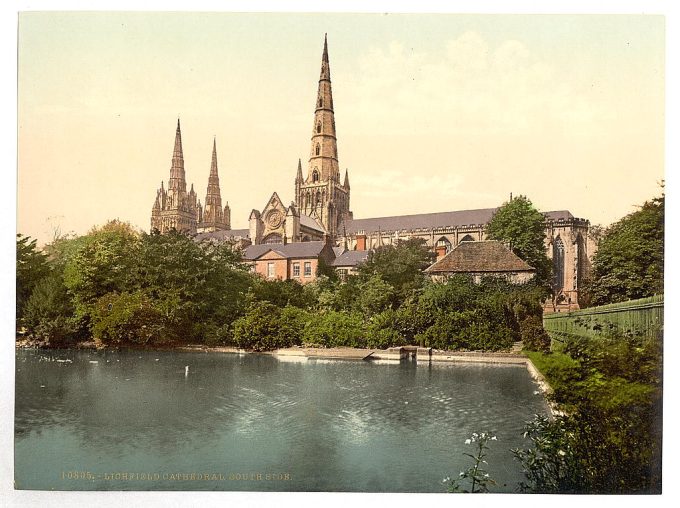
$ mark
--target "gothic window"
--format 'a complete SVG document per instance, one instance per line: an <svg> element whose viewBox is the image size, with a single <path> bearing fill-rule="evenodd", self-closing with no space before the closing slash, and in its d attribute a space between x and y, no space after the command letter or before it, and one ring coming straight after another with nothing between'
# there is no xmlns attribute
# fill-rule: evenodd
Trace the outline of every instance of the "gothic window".
<svg viewBox="0 0 680 508"><path fill-rule="evenodd" d="M320 144L317 143L316 146L315 152L317 156L320 155Z"/></svg>
<svg viewBox="0 0 680 508"><path fill-rule="evenodd" d="M553 258L554 280L554 287L557 292L562 289L564 285L564 271L565 253L564 244L559 236L553 241Z"/></svg>
<svg viewBox="0 0 680 508"><path fill-rule="evenodd" d="M318 122L316 127L316 131L317 133L321 133L321 127L322 129L321 122Z"/></svg>
<svg viewBox="0 0 680 508"><path fill-rule="evenodd" d="M446 248L446 252L449 252L451 249L451 244L449 240L445 237L442 237L437 241L436 246L439 247L444 247Z"/></svg>
<svg viewBox="0 0 680 508"><path fill-rule="evenodd" d="M276 233L272 233L268 235L262 240L263 245L264 244L278 244L282 243L282 238L280 234Z"/></svg>
<svg viewBox="0 0 680 508"><path fill-rule="evenodd" d="M577 237L576 246L577 244L577 266L576 289L578 289L582 283L585 276L586 276L588 268L587 263L587 258L584 239L580 232Z"/></svg>
<svg viewBox="0 0 680 508"><path fill-rule="evenodd" d="M475 241L473 237L471 235L467 234L460 240L460 242L471 241Z"/></svg>
<svg viewBox="0 0 680 508"><path fill-rule="evenodd" d="M321 203L322 204L321 192L319 191L317 191L316 196L316 204L318 207Z"/></svg>
<svg viewBox="0 0 680 508"><path fill-rule="evenodd" d="M317 170L315 169L312 174L312 182L315 183L319 181L319 174Z"/></svg>

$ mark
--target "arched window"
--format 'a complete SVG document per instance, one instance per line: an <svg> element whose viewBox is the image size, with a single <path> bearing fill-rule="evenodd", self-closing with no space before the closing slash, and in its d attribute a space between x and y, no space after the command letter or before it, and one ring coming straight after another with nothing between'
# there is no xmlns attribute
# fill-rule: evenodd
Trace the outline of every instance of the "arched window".
<svg viewBox="0 0 680 508"><path fill-rule="evenodd" d="M312 174L312 182L315 183L319 181L319 174L317 170L315 168Z"/></svg>
<svg viewBox="0 0 680 508"><path fill-rule="evenodd" d="M315 151L317 156L320 155L320 144L318 143L317 142Z"/></svg>
<svg viewBox="0 0 680 508"><path fill-rule="evenodd" d="M316 131L317 133L321 133L321 127L322 129L321 122L318 122L316 127Z"/></svg>
<svg viewBox="0 0 680 508"><path fill-rule="evenodd" d="M557 292L564 287L564 269L565 253L564 244L559 236L553 241L553 258L554 280L554 287Z"/></svg>
<svg viewBox="0 0 680 508"><path fill-rule="evenodd" d="M316 205L319 206L322 202L321 196L321 192L319 191L317 191L316 194Z"/></svg>
<svg viewBox="0 0 680 508"><path fill-rule="evenodd" d="M460 242L473 241L475 241L473 237L470 235L468 234L461 238Z"/></svg>
<svg viewBox="0 0 680 508"><path fill-rule="evenodd" d="M446 252L449 252L451 249L451 244L449 240L445 237L443 235L436 243L436 247L444 247L446 248Z"/></svg>
<svg viewBox="0 0 680 508"><path fill-rule="evenodd" d="M276 233L271 233L265 237L262 241L263 244L278 244L282 243L282 238L280 234Z"/></svg>

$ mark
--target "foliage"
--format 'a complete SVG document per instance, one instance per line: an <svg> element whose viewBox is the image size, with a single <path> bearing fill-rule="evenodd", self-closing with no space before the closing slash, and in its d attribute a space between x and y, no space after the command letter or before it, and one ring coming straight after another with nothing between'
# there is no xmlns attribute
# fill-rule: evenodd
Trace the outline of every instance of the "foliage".
<svg viewBox="0 0 680 508"><path fill-rule="evenodd" d="M525 350L534 351L542 351L546 352L550 350L551 341L547 333L543 328L542 319L535 315L528 316L519 322L520 332L520 336Z"/></svg>
<svg viewBox="0 0 680 508"><path fill-rule="evenodd" d="M489 449L488 442L497 440L496 436L489 432L474 432L471 437L464 442L469 445L474 443L476 450L474 454L466 453L462 454L469 457L473 460L473 465L460 473L456 479L446 478L442 482L448 485L448 492L479 493L489 493L488 486L497 484L485 469L483 465L487 463L485 459L487 450ZM463 483L470 483L470 490L463 489Z"/></svg>
<svg viewBox="0 0 680 508"><path fill-rule="evenodd" d="M19 323L24 314L24 309L36 285L45 277L49 274L50 269L48 264L46 255L36 247L37 241L17 233L16 238L16 312L17 322Z"/></svg>
<svg viewBox="0 0 680 508"><path fill-rule="evenodd" d="M77 338L79 330L78 323L73 317L73 307L62 278L61 274L55 271L37 283L25 307L24 322L29 336L38 340L45 341L52 346L59 346L67 344L70 339Z"/></svg>
<svg viewBox="0 0 680 508"><path fill-rule="evenodd" d="M314 303L314 294L305 288L301 283L295 280L269 280L259 277L254 280L252 287L252 299L259 301L270 303L280 308L290 305L301 308L310 308Z"/></svg>
<svg viewBox="0 0 680 508"><path fill-rule="evenodd" d="M304 344L309 346L332 347L365 347L365 321L361 314L354 312L348 312L329 311L319 314L312 314L309 322L304 331Z"/></svg>
<svg viewBox="0 0 680 508"><path fill-rule="evenodd" d="M262 351L272 349L279 347L280 341L280 318L281 312L279 308L267 302L254 302L249 308L244 316L237 319L234 323L234 329L233 340L238 347L258 351Z"/></svg>
<svg viewBox="0 0 680 508"><path fill-rule="evenodd" d="M406 345L406 341L403 336L399 331L398 314L393 309L388 309L371 317L366 330L366 347L385 349L389 347L393 347Z"/></svg>
<svg viewBox="0 0 680 508"><path fill-rule="evenodd" d="M512 451L522 465L527 481L520 486L523 491L550 493L650 493L661 492L661 433L662 381L661 370L662 360L661 341L622 335L615 338L582 339L566 342L563 353L530 353L530 358L544 374L554 390L552 398L564 412L552 420L538 417L527 425L526 432L532 443L532 448Z"/></svg>
<svg viewBox="0 0 680 508"><path fill-rule="evenodd" d="M367 260L358 266L358 275L363 280L367 280L378 274L382 280L394 288L393 302L395 307L401 304L411 292L421 287L425 282L426 278L423 272L434 260L434 255L427 246L425 240L417 238L399 241L394 245L380 247L370 253Z"/></svg>
<svg viewBox="0 0 680 508"><path fill-rule="evenodd" d="M592 274L584 289L592 306L646 297L662 293L664 289L664 242L665 196L663 195L643 204L637 211L626 216L606 230L599 243L597 252L594 257Z"/></svg>
<svg viewBox="0 0 680 508"><path fill-rule="evenodd" d="M501 241L509 244L512 251L536 270L535 280L538 285L550 288L552 266L546 254L544 241L545 237L544 217L533 205L529 199L524 196L519 196L503 204L496 212L487 226L486 231L488 239Z"/></svg>
<svg viewBox="0 0 680 508"><path fill-rule="evenodd" d="M129 224L112 221L101 228L93 229L85 238L83 244L66 262L64 269L64 282L74 300L76 316L80 318L88 318L98 299L108 293L125 291L131 284L131 278L137 257L136 253L139 237Z"/></svg>
<svg viewBox="0 0 680 508"><path fill-rule="evenodd" d="M95 304L91 317L93 336L104 343L113 345L130 344L158 344L168 340L167 332L168 328L165 324L165 318L159 310L154 305L147 295L140 291L119 293L108 293L100 298Z"/></svg>
<svg viewBox="0 0 680 508"><path fill-rule="evenodd" d="M367 317L381 312L390 307L394 297L395 291L393 287L389 283L385 282L379 274L375 274L358 285L358 294L356 298L356 304L359 310Z"/></svg>

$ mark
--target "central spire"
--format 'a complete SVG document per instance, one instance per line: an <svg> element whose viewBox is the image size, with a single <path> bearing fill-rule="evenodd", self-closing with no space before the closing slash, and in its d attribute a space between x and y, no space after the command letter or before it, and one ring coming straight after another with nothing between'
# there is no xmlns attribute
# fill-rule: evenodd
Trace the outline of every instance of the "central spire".
<svg viewBox="0 0 680 508"><path fill-rule="evenodd" d="M339 172L333 103L328 52L327 36L325 35L317 97L311 145L308 174L306 183L334 180L339 181L340 177Z"/></svg>
<svg viewBox="0 0 680 508"><path fill-rule="evenodd" d="M178 117L171 167L169 184L168 189L173 191L186 192L186 184L182 146L181 135L180 121Z"/></svg>

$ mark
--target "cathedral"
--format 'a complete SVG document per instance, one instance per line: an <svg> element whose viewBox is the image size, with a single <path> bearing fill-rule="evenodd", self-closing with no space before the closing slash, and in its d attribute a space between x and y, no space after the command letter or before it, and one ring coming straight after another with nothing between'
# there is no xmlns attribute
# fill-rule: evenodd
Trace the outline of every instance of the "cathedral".
<svg viewBox="0 0 680 508"><path fill-rule="evenodd" d="M306 174L299 159L294 184L295 201L286 206L275 191L261 210L252 209L247 229L231 229L229 204L222 205L217 163L216 144L214 140L209 180L204 205L199 201L192 185L187 193L179 119L177 126L167 191L161 181L151 213L151 229L162 233L173 229L195 235L197 240L230 241L244 247L245 259L256 263L261 255L267 259L270 273L282 278L304 277L311 261L303 261L304 253L318 257L322 251L326 261L332 263L332 258L350 258L358 262L366 257L342 255L350 251L367 251L405 239L417 237L424 239L440 258L466 241L486 241L486 226L495 212L495 208L355 219L350 209L350 188L348 171L341 180L339 162L327 38L324 42ZM589 268L597 246L589 234L589 221L573 216L568 210L544 212L546 233L545 245L548 256L553 260L555 303L577 307L578 289ZM273 265L293 252L300 258L287 259L287 267L281 270ZM308 246L291 249L290 244L310 242ZM334 246L332 251L323 246ZM305 269L300 271L300 262Z"/></svg>

